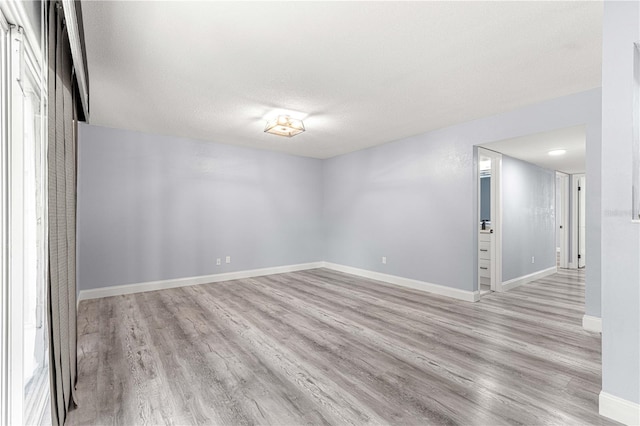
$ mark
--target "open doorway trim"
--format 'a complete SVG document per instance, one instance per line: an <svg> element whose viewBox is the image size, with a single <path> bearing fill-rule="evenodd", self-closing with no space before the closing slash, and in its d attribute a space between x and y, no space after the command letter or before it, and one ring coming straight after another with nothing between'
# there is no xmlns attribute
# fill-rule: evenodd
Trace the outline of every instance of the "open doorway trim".
<svg viewBox="0 0 640 426"><path fill-rule="evenodd" d="M504 291L502 285L502 201L501 197L502 191L502 154L482 147L478 147L477 157L478 161L478 169L476 175L478 190L478 196L477 211L475 215L475 225L474 229L478 238L476 252L479 258L480 242L479 236L480 226L480 185L480 167L479 162L480 156L489 157L491 160L491 182L490 186L491 190L490 200L492 213L491 216L492 221L493 237L491 241L491 290L498 292ZM478 277L477 281L478 291L480 291L480 277L478 268Z"/></svg>

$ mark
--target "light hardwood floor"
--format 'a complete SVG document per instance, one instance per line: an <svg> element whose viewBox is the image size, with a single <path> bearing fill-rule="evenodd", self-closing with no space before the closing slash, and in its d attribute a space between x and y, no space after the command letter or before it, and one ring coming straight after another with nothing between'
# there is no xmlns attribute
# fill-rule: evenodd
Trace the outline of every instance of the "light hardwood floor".
<svg viewBox="0 0 640 426"><path fill-rule="evenodd" d="M458 301L323 269L299 272L80 302L78 325L79 407L71 413L68 424L262 424L285 425L312 424L451 424L474 425L528 424L612 424L596 412L601 380L600 335L583 331L584 272L564 271L505 293L488 295L476 303Z"/></svg>

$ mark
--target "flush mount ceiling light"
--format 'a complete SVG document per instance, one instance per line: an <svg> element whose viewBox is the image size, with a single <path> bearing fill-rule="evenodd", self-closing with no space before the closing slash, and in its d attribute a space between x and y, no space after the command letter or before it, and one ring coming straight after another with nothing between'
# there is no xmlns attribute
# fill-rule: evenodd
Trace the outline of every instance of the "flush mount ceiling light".
<svg viewBox="0 0 640 426"><path fill-rule="evenodd" d="M566 151L565 149L555 149L557 150L552 150L548 152L548 155L553 156L558 156L563 155L567 152Z"/></svg>
<svg viewBox="0 0 640 426"><path fill-rule="evenodd" d="M305 128L302 120L294 119L287 115L278 115L275 119L268 121L266 126L264 132L273 134L281 136L292 137L305 131Z"/></svg>

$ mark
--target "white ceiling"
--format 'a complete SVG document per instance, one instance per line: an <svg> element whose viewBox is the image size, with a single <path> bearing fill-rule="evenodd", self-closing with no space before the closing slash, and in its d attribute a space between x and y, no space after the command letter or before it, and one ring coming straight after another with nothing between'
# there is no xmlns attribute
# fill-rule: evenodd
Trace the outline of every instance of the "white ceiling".
<svg viewBox="0 0 640 426"><path fill-rule="evenodd" d="M549 99L597 87L601 85L602 2L180 2L86 1L82 3L90 82L90 124L221 142L280 151L319 158L326 158ZM279 109L294 111L297 118L303 118L307 132L290 139L263 133L265 118Z"/></svg>
<svg viewBox="0 0 640 426"><path fill-rule="evenodd" d="M572 174L585 172L585 157L586 137L584 125L567 128L489 143L481 145L484 147L537 165L541 167ZM549 156L548 151L565 148L566 154L559 156Z"/></svg>

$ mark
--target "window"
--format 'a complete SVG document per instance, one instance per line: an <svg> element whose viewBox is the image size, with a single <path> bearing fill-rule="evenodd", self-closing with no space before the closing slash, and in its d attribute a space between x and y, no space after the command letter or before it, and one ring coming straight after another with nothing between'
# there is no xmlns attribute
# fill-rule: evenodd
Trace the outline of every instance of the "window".
<svg viewBox="0 0 640 426"><path fill-rule="evenodd" d="M22 291L23 309L23 350L24 422L29 425L42 423L44 414L49 414L49 408L45 402L49 387L47 328L45 326L45 284L46 273L45 242L45 191L43 170L45 170L44 131L44 109L42 81L36 64L30 54L22 54L21 72L17 103L22 103L23 186L23 228L24 248L23 253L24 270Z"/></svg>
<svg viewBox="0 0 640 426"><path fill-rule="evenodd" d="M7 111L8 99L7 86L8 60L8 37L9 25L0 11L0 338L0 424L8 424L7 413L8 384L6 367L7 357L7 336L5 332L7 326L6 321L7 294L8 284L8 237L7 220L8 206L7 202L8 190L8 181L7 176L8 170L7 147Z"/></svg>
<svg viewBox="0 0 640 426"><path fill-rule="evenodd" d="M47 241L46 198L46 116L46 87L43 55L32 48L33 35L25 34L22 28L13 22L8 23L0 11L0 91L2 96L0 104L0 118L2 125L0 156L0 204L1 210L0 237L2 241L0 280L2 287L0 294L0 342L2 359L0 365L0 424L50 424L48 353L48 331L45 312L46 306Z"/></svg>

